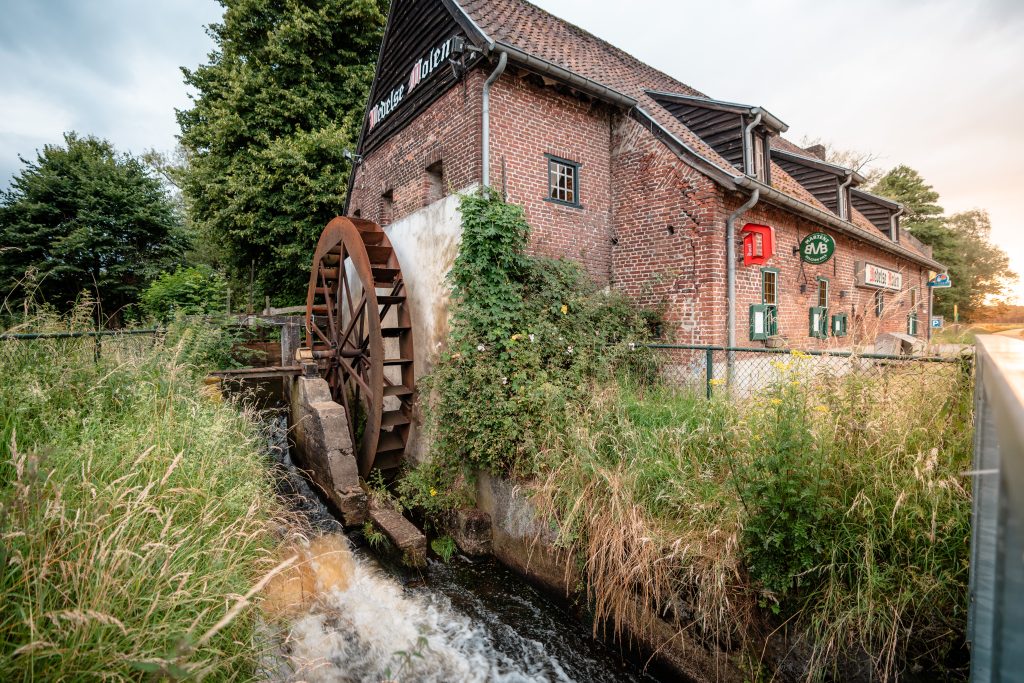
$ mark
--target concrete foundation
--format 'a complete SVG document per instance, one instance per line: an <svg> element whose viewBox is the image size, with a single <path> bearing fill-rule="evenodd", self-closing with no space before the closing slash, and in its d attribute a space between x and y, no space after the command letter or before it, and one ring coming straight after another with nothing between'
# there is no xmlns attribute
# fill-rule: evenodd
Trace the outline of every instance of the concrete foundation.
<svg viewBox="0 0 1024 683"><path fill-rule="evenodd" d="M371 502L369 514L372 525L385 535L391 543L401 553L403 564L415 567L426 567L426 553L427 547L426 538L418 528L393 509L377 506Z"/></svg>
<svg viewBox="0 0 1024 683"><path fill-rule="evenodd" d="M296 460L310 475L312 479L337 507L346 526L358 526L367 520L367 497L360 485L356 460L343 407L332 400L328 384L323 378L297 377L291 381L290 398L292 433L298 451Z"/></svg>
<svg viewBox="0 0 1024 683"><path fill-rule="evenodd" d="M554 546L557 534L551 523L539 516L535 507L517 486L506 480L481 472L477 484L477 506L489 515L492 523L492 553L501 562L557 596L567 597L579 592L582 581L576 557ZM729 653L708 650L677 625L662 618L651 609L639 606L633 612L642 616L627 625L623 640L649 654L662 665L692 680L725 683L747 680L733 663Z"/></svg>

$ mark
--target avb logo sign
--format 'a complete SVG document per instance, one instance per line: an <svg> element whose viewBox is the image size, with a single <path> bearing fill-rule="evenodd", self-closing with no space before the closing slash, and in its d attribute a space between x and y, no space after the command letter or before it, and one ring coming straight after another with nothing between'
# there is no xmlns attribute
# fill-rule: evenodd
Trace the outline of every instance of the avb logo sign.
<svg viewBox="0 0 1024 683"><path fill-rule="evenodd" d="M801 260L807 263L814 264L821 264L826 262L833 257L835 249L835 241L831 236L823 232L816 232L804 237L799 246Z"/></svg>

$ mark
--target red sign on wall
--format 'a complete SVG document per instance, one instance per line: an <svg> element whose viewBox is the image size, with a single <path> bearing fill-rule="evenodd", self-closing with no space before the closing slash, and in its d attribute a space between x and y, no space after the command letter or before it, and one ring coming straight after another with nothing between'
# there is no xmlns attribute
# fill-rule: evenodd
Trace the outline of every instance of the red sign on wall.
<svg viewBox="0 0 1024 683"><path fill-rule="evenodd" d="M743 262L744 266L755 265L761 265L767 263L774 253L775 243L774 229L769 226L754 224L747 224L742 228L743 240Z"/></svg>

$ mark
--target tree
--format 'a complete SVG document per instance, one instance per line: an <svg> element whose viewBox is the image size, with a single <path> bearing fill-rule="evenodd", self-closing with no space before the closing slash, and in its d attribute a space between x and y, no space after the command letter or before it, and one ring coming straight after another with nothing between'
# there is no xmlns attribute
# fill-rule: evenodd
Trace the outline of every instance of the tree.
<svg viewBox="0 0 1024 683"><path fill-rule="evenodd" d="M137 301L138 295L156 275L179 259L183 249L179 217L161 183L138 158L117 153L110 142L69 132L64 137L64 146L48 145L16 175L9 189L0 195L0 286L17 301L26 296L39 296L62 311L69 309L84 289L99 297L103 312L115 319L124 307ZM39 284L37 290L29 293L25 277Z"/></svg>
<svg viewBox="0 0 1024 683"><path fill-rule="evenodd" d="M956 277L951 276L952 287L940 296L945 308L951 308L954 303L958 306L960 315L968 320L975 320L988 303L997 300L1005 295L1008 282L1016 276L1010 269L1008 255L990 241L991 224L987 211L973 210L952 215L946 222L957 244Z"/></svg>
<svg viewBox="0 0 1024 683"><path fill-rule="evenodd" d="M990 299L1004 294L1007 280L1015 275L1009 270L1007 253L990 242L991 225L987 212L980 210L959 213L947 218L939 203L939 195L916 170L902 165L889 171L871 188L874 192L899 202L906 208L901 223L913 236L932 248L934 259L947 266L953 287L937 292L934 301L936 313L952 318L954 305L958 305L960 315L968 319Z"/></svg>
<svg viewBox="0 0 1024 683"><path fill-rule="evenodd" d="M141 297L141 307L150 315L159 320L164 321L179 313L189 315L210 313L224 310L226 303L226 287L221 276L207 266L203 265L179 269L172 273L163 273L150 284Z"/></svg>
<svg viewBox="0 0 1024 683"><path fill-rule="evenodd" d="M220 0L226 10L223 21L208 28L217 45L208 63L193 70L183 69L186 83L198 91L191 109L177 112L188 160L180 176L187 206L202 239L217 245L234 280L249 281L250 266L255 266L257 294L292 303L303 294L315 241L326 222L342 211L350 166L343 152L352 146L359 130L385 22L386 0Z"/></svg>

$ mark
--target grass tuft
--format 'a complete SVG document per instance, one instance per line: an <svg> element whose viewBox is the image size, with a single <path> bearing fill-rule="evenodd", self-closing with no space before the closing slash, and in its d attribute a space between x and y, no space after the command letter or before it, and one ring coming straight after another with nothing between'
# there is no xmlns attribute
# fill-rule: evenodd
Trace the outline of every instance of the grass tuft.
<svg viewBox="0 0 1024 683"><path fill-rule="evenodd" d="M273 567L274 521L282 512L274 496L254 416L200 391L206 361L223 346L216 333L179 327L165 338L135 337L105 338L101 359L95 363L92 340L0 341L0 514L0 679L9 680L106 678L135 680L145 673L173 677L247 678L255 670L261 646L256 640L254 615L246 608L253 588ZM63 320L40 320L34 329L67 325Z"/></svg>

